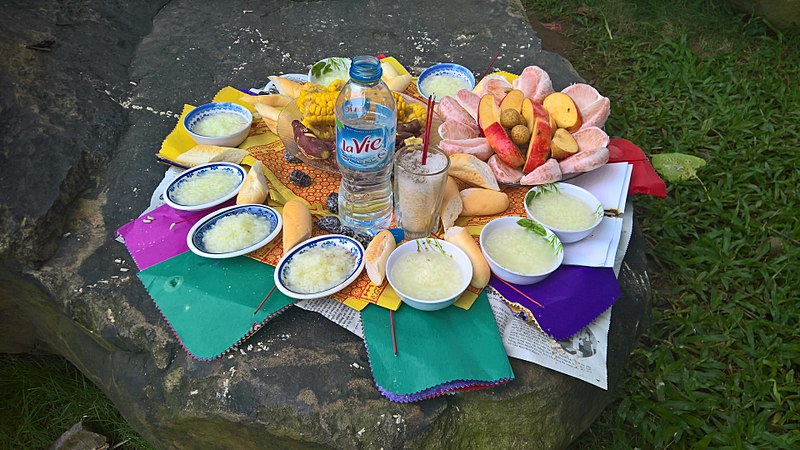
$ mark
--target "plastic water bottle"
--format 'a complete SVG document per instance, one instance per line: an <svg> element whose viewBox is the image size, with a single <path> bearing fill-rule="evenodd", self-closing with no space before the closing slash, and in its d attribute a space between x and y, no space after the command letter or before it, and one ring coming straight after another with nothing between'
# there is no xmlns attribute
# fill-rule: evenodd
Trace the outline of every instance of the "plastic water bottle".
<svg viewBox="0 0 800 450"><path fill-rule="evenodd" d="M376 231L390 226L392 215L392 191L391 176L395 143L397 114L395 102L391 91L381 79L382 69L379 60L372 56L358 56L352 59L349 80L338 95L335 106L336 124L336 143L337 161L342 177L339 192L339 219L342 224L358 230Z"/></svg>

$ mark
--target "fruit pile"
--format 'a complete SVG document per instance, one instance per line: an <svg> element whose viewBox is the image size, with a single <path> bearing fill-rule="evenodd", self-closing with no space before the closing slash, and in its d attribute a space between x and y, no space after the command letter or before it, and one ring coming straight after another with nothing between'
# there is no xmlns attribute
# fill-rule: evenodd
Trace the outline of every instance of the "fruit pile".
<svg viewBox="0 0 800 450"><path fill-rule="evenodd" d="M439 128L442 150L451 155L461 153L471 154L488 163L497 180L502 183L534 185L550 183L561 180L564 174L586 172L602 166L608 159L608 137L602 129L610 111L610 102L589 85L577 84L567 87L561 92L554 92L549 75L538 66L530 66L511 82L502 75L486 76L472 91L462 90L453 97L444 97L439 104L439 115L445 120Z"/></svg>

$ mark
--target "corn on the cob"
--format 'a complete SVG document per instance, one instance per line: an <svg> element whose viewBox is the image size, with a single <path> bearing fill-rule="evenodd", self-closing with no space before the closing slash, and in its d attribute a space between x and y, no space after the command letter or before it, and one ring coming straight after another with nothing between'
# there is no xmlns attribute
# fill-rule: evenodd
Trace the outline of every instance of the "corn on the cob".
<svg viewBox="0 0 800 450"><path fill-rule="evenodd" d="M424 126L426 122L427 118L427 114L426 107L420 104L415 103L410 105L406 108L406 112L405 119L402 123L409 122L415 120L419 120L420 124Z"/></svg>
<svg viewBox="0 0 800 450"><path fill-rule="evenodd" d="M333 82L327 88L311 83L304 84L297 101L299 110L302 114L302 123L307 127L315 131L327 135L335 124L334 106L343 82ZM406 123L416 119L424 126L427 119L427 112L425 106L417 103L408 104L399 93L393 92L397 109L398 123Z"/></svg>
<svg viewBox="0 0 800 450"><path fill-rule="evenodd" d="M397 106L398 123L406 123L417 119L424 126L425 124L427 111L425 106L415 103L408 104L399 92L392 92Z"/></svg>
<svg viewBox="0 0 800 450"><path fill-rule="evenodd" d="M302 93L298 99L298 106L303 116L302 123L310 128L318 128L326 125L331 126L335 125L334 105L339 91L333 91L323 90L323 91L308 93Z"/></svg>

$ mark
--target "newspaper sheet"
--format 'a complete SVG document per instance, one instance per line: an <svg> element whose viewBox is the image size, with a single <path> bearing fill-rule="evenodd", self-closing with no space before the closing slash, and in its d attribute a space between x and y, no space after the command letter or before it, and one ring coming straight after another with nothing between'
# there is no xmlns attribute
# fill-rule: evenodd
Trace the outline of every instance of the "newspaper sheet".
<svg viewBox="0 0 800 450"><path fill-rule="evenodd" d="M491 287L487 287L487 293L507 354L511 357L535 363L540 365L582 380L607 390L607 371L606 367L607 345L607 336L610 323L611 309L604 313L570 339L557 341L540 330L537 326L516 318L504 302L501 295Z"/></svg>
<svg viewBox="0 0 800 450"><path fill-rule="evenodd" d="M362 339L364 338L360 312L347 306L342 303L330 298L316 299L299 301L295 305L302 309L318 313Z"/></svg>

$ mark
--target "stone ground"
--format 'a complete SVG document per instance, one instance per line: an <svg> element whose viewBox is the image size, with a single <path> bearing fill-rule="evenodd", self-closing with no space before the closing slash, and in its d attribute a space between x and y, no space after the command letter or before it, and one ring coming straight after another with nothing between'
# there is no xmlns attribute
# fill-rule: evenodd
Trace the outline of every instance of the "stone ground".
<svg viewBox="0 0 800 450"><path fill-rule="evenodd" d="M275 72L303 72L309 64L325 56L384 52L418 68L447 59L481 71L499 48L505 53L495 66L514 72L535 63L549 71L558 89L580 78L565 59L543 51L517 0L428 2L250 2L202 3L185 0L131 2L64 1L6 2L0 24L0 134L3 140L3 162L0 166L0 278L0 351L48 350L66 357L111 398L130 424L160 448L218 448L267 446L273 448L563 448L585 430L611 398L611 393L526 362L511 360L517 380L501 388L404 405L387 402L374 387L362 341L318 315L292 308L249 340L270 347L271 352L253 352L206 363L192 361L181 349L135 276L135 266L123 247L113 240L113 231L145 208L165 169L152 156L174 124L183 103L203 104L223 85L246 87L259 85ZM611 387L619 381L629 354L648 317L649 295L641 235L636 234L620 278L624 296L615 304L610 335L609 375Z"/></svg>

